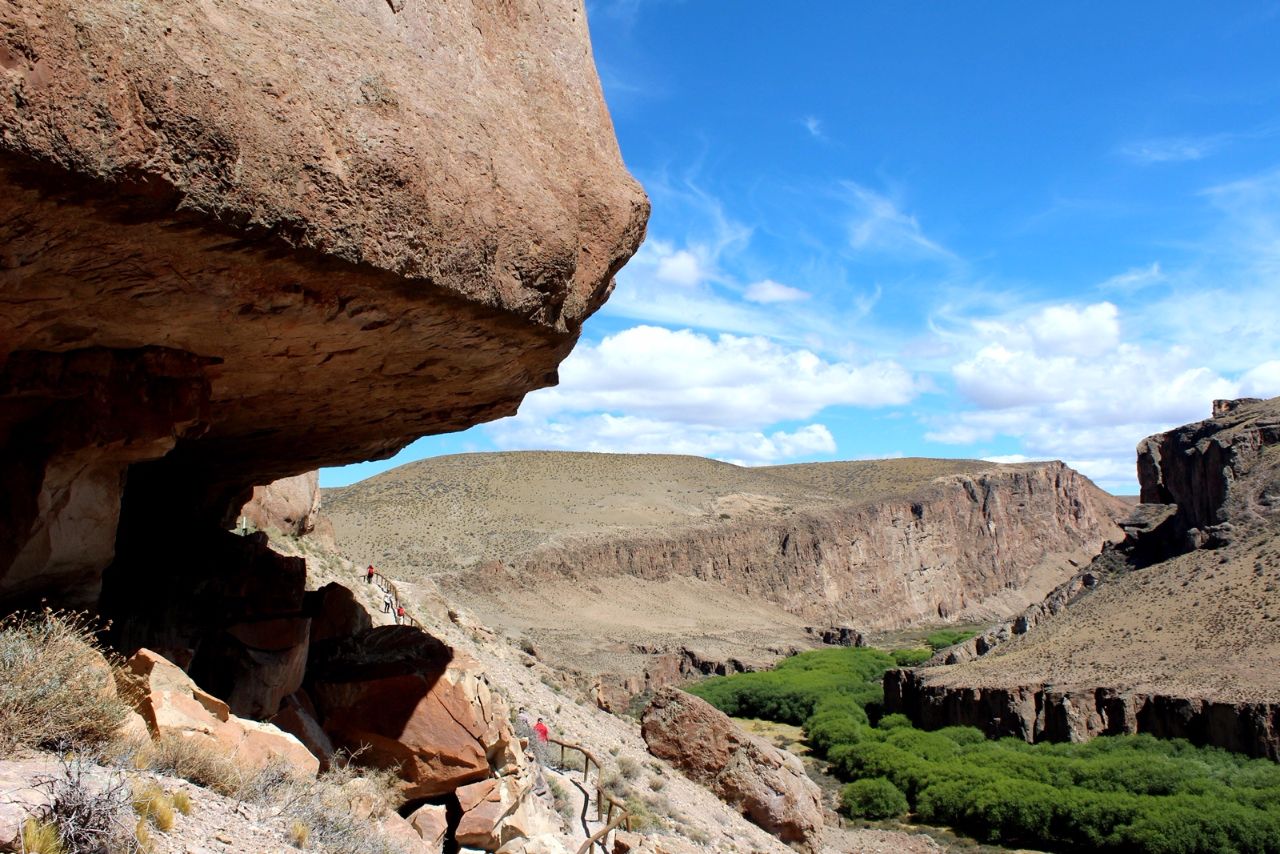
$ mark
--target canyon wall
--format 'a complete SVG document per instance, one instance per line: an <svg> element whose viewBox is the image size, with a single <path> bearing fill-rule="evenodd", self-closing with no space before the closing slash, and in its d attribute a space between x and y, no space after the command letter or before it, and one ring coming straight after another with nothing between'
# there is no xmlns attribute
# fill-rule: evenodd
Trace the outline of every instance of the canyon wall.
<svg viewBox="0 0 1280 854"><path fill-rule="evenodd" d="M184 572L190 559L175 560L228 526L254 486L328 465L389 456L415 438L513 414L527 391L556 383L556 368L644 235L648 201L623 166L596 77L582 2L571 0L451 3L308 0L277 7L253 3L15 0L0 10L0 284L0 470L8 498L0 507L0 607L37 600L91 605L108 564L145 593L157 576Z"/></svg>
<svg viewBox="0 0 1280 854"><path fill-rule="evenodd" d="M1235 702L1102 687L1084 688L1057 688L1051 685L1028 685L1005 687L963 687L929 684L928 669L888 671L885 680L885 711L906 713L919 728L930 729L956 725L977 727L992 738L1013 737L1031 741L1086 741L1096 736L1146 733L1162 738L1177 738L1280 761L1280 702Z"/></svg>
<svg viewBox="0 0 1280 854"><path fill-rule="evenodd" d="M507 566L465 576L471 589L496 591L563 577L606 587L610 576L630 576L653 582L685 575L774 603L788 612L826 624L847 622L859 628L887 629L925 620L944 620L981 606L986 599L1023 587L1035 569L1045 562L1060 561L1059 580L1069 555L1095 554L1106 540L1120 535L1113 521L1124 511L1121 503L1060 462L997 467L977 474L942 477L910 498L895 498L781 515L762 515L659 532L630 532L545 546Z"/></svg>
<svg viewBox="0 0 1280 854"><path fill-rule="evenodd" d="M886 711L904 713L921 727L975 725L992 737L1082 741L1095 736L1142 732L1280 760L1280 703L1274 664L1280 642L1280 552L1273 545L1280 530L1280 400L1215 401L1214 418L1149 437L1138 446L1138 470L1144 502L1124 524L1126 540L1105 550L1090 566L1019 617L966 644L941 653L924 668L890 671L885 679Z"/></svg>

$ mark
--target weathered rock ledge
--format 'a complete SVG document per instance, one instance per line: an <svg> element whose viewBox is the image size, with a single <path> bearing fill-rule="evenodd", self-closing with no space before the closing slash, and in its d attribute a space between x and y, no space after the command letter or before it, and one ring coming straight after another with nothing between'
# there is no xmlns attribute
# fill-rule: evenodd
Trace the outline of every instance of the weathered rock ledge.
<svg viewBox="0 0 1280 854"><path fill-rule="evenodd" d="M885 677L885 712L906 714L919 728L932 729L953 725L976 726L991 738L1014 737L1029 741L1085 741L1100 735L1148 733L1163 738L1184 738L1196 744L1209 745L1280 761L1280 703L1218 702L1211 699L1122 690L1104 687L1072 687L1041 685L1006 687L958 687L929 684L926 671L890 670Z"/></svg>
<svg viewBox="0 0 1280 854"><path fill-rule="evenodd" d="M642 238L649 204L622 164L594 69L582 3L574 0L450 4L309 0L278 8L245 3L17 0L0 11L0 469L10 499L0 509L0 605L43 597L90 605L106 565L144 563L229 522L255 486L324 466L389 455L420 435L462 428L514 412L525 392L556 382L556 368Z"/></svg>

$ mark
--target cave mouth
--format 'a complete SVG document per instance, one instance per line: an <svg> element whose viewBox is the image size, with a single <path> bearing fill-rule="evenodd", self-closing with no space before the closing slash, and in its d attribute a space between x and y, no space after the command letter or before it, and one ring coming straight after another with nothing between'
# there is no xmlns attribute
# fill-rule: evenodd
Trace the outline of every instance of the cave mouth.
<svg viewBox="0 0 1280 854"><path fill-rule="evenodd" d="M268 632L278 636L293 634L305 648L308 619L305 600L306 560L278 554L270 548L265 533L241 535L224 527L224 519L236 511L249 491L221 483L188 462L189 456L178 454L129 466L123 492L113 560L103 573L97 611L106 622L105 641L116 651L128 657L144 646L178 664L205 690L228 701L237 715L265 718L277 711L255 697L237 697L246 673L267 663L255 639Z"/></svg>

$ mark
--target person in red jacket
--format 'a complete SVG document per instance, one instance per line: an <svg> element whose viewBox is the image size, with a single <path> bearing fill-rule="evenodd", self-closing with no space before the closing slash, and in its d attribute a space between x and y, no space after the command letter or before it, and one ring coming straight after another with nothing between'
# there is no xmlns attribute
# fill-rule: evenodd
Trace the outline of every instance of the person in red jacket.
<svg viewBox="0 0 1280 854"><path fill-rule="evenodd" d="M367 569L366 577L367 583L372 583L374 579L375 569L373 565L369 565Z"/></svg>
<svg viewBox="0 0 1280 854"><path fill-rule="evenodd" d="M396 620L397 624L401 624L404 622L405 614L405 610L402 605L398 605L396 609Z"/></svg>
<svg viewBox="0 0 1280 854"><path fill-rule="evenodd" d="M533 728L539 741L544 745L549 741L549 732L548 728L540 716Z"/></svg>

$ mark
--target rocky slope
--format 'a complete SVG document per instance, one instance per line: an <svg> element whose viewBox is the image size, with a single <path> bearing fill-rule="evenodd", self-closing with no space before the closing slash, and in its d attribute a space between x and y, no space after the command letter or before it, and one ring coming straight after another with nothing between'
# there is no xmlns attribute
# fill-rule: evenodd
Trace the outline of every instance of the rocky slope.
<svg viewBox="0 0 1280 854"><path fill-rule="evenodd" d="M1107 538L1119 535L1112 521L1124 506L1060 463L1005 466L971 461L891 460L749 469L697 458L654 455L517 453L464 455L421 461L326 495L326 510L345 552L358 562L372 561L399 577L432 577L491 624L528 637L548 660L602 679L602 699L615 707L628 695L719 669L744 669L816 642L804 629L841 625L885 629L917 622L1002 617L1038 599L1091 558Z"/></svg>
<svg viewBox="0 0 1280 854"><path fill-rule="evenodd" d="M765 831L673 763L650 754L638 721L603 711L593 703L576 700L569 679L446 597L431 579L410 582L397 579L396 583L411 612L431 633L457 652L457 657L479 663L495 696L514 709L524 709L549 723L553 736L582 745L606 763L606 775L617 793L644 813L642 833L624 835L631 846L613 849L641 854L690 854L699 850L743 854L785 854L795 850ZM822 802L825 841L821 854L921 854L941 850L928 837L892 831L840 828L833 798L827 795ZM355 600L376 611L371 615L375 627L391 619L376 610L377 588L362 583L362 568L307 539L280 538L274 541L277 548L300 551L308 566L309 587L322 589L349 584ZM572 796L575 791L565 775L551 774ZM571 820L567 830L576 834L580 826Z"/></svg>
<svg viewBox="0 0 1280 854"><path fill-rule="evenodd" d="M79 604L93 603L102 571L114 560L124 573L172 572L165 555L227 525L253 486L327 465L389 455L419 435L457 429L514 412L526 391L555 383L557 366L643 236L648 201L622 165L594 68L580 0L516 0L499 4L310 0L281 7L231 1L17 0L0 8L0 246L0 471L10 498L0 508L0 604L45 596Z"/></svg>
<svg viewBox="0 0 1280 854"><path fill-rule="evenodd" d="M1280 759L1280 695L1276 662L1280 660L1280 505L1280 398L1267 401L1218 402L1214 418L1149 438L1139 445L1139 472L1144 502L1124 544L1103 554L1087 572L1091 580L1040 609L1029 630L993 645L974 661L891 673L886 682L887 705L927 727L968 722L996 735L1013 735L1030 740L1081 740L1100 734L1143 731Z"/></svg>

